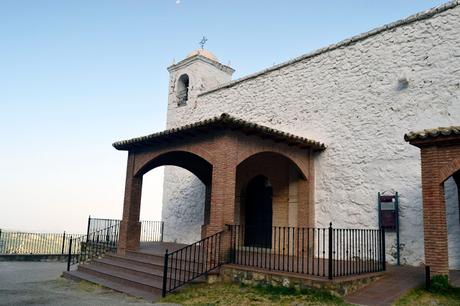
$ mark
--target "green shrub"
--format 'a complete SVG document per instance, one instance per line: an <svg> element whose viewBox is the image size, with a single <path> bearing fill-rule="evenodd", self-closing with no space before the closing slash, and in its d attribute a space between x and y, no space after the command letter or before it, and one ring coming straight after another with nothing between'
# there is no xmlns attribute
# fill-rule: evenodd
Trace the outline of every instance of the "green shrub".
<svg viewBox="0 0 460 306"><path fill-rule="evenodd" d="M449 284L447 275L436 275L431 278L431 282L430 291L434 292L438 292L440 293L448 291L451 287Z"/></svg>

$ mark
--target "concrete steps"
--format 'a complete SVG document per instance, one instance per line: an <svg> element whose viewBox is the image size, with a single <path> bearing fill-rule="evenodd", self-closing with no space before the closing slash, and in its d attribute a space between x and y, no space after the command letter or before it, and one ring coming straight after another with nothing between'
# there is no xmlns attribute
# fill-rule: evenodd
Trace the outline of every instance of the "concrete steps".
<svg viewBox="0 0 460 306"><path fill-rule="evenodd" d="M154 291L150 292L133 287L126 286L118 282L114 282L107 279L103 277L99 277L81 272L77 270L76 271L64 272L62 276L65 278L75 281L82 281L82 280L91 282L111 289L120 292L127 294L131 296L139 297L151 302L155 302L161 298L161 292Z"/></svg>
<svg viewBox="0 0 460 306"><path fill-rule="evenodd" d="M149 301L157 301L161 296L163 280L164 262L163 254L148 253L128 251L125 256L121 256L114 253L107 253L103 258L97 259L85 264L80 264L76 270L63 273L63 277L77 281L83 280L98 284L120 292L130 295L143 298ZM174 283L178 280L185 280L192 276L194 271L202 267L202 263L182 260L183 268L188 267L187 271L172 270L168 276L172 277L167 281ZM205 278L201 277L193 281L196 282L203 282Z"/></svg>

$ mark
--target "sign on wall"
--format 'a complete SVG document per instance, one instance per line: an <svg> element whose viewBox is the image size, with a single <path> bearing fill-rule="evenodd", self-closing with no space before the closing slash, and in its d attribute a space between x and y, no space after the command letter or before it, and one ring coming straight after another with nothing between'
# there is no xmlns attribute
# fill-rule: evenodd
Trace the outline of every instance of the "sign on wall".
<svg viewBox="0 0 460 306"><path fill-rule="evenodd" d="M399 227L399 200L398 191L393 194L389 194L385 192L381 193L379 191L378 196L378 205L379 223L379 227L385 229L385 232L396 232L397 264L400 265L400 250Z"/></svg>

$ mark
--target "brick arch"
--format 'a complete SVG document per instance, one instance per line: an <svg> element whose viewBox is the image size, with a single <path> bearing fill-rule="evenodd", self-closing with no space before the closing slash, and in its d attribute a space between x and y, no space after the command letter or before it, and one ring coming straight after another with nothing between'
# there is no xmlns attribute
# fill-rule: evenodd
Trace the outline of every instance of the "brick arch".
<svg viewBox="0 0 460 306"><path fill-rule="evenodd" d="M443 184L446 180L457 172L460 171L460 158L458 158L453 160L446 165L442 167L439 171L440 183Z"/></svg>
<svg viewBox="0 0 460 306"><path fill-rule="evenodd" d="M243 153L245 154L240 154L239 159L238 157L237 167L243 164L243 163L251 158L254 158L260 155L265 154L274 154L283 158L287 159L297 170L301 176L304 180L308 180L308 165L303 162L299 157L288 153L290 152L283 152L272 150L262 150L258 151L248 151Z"/></svg>
<svg viewBox="0 0 460 306"><path fill-rule="evenodd" d="M140 176L157 167L164 166L177 166L185 169L191 172L195 175L206 185L210 185L212 177L212 172L213 164L208 160L211 158L208 153L196 147L194 150L175 150L161 151L154 154L150 154L144 158L140 158L136 164L135 169L134 176ZM206 155L206 158L202 157Z"/></svg>
<svg viewBox="0 0 460 306"><path fill-rule="evenodd" d="M235 218L236 222L242 224L245 217L245 199L247 195L245 193L248 183L255 177L261 175L267 178L272 186L273 190L273 226L313 226L314 222L314 209L312 196L311 183L307 178L305 171L302 167L308 165L308 160L309 156L307 152L301 150L298 158L305 158L306 162L298 165L291 155L286 156L283 152L268 150L262 150L252 154L241 154L239 163L236 168L235 201ZM294 186L291 193L290 186ZM243 159L242 156L250 155ZM296 175L292 175L295 171Z"/></svg>

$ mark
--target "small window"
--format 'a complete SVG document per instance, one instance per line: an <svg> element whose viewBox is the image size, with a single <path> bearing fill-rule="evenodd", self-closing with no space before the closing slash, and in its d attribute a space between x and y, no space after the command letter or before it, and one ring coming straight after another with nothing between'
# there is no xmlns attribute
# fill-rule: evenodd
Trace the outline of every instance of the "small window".
<svg viewBox="0 0 460 306"><path fill-rule="evenodd" d="M189 78L187 74L182 74L184 75L181 75L178 81L177 90L177 95L176 93L177 99L177 104L178 106L182 106L186 105L188 100L189 82Z"/></svg>

